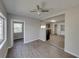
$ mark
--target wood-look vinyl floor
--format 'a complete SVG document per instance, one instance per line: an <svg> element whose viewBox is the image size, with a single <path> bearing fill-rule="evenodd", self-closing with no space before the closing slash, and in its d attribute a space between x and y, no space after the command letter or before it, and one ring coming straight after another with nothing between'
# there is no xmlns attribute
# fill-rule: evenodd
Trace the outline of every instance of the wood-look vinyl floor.
<svg viewBox="0 0 79 59"><path fill-rule="evenodd" d="M50 39L46 42L48 43L55 46L59 48L64 49L64 36L54 35L50 35Z"/></svg>
<svg viewBox="0 0 79 59"><path fill-rule="evenodd" d="M75 58L75 57L67 53L60 49L59 49L52 45L52 47L49 43L48 45L47 43L40 40L37 40L33 42L27 44L23 44L23 40L16 40L14 43L14 47L8 50L7 58Z"/></svg>

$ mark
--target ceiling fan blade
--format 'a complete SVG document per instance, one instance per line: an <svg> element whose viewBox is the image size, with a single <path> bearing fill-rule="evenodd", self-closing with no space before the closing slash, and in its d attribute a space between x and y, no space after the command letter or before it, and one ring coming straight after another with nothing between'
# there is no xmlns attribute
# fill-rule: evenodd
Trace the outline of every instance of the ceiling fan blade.
<svg viewBox="0 0 79 59"><path fill-rule="evenodd" d="M38 6L37 4L37 10L41 9L40 8L39 4Z"/></svg>
<svg viewBox="0 0 79 59"><path fill-rule="evenodd" d="M38 12L36 11L29 11L32 12Z"/></svg>
<svg viewBox="0 0 79 59"><path fill-rule="evenodd" d="M41 10L41 12L49 12L49 10Z"/></svg>

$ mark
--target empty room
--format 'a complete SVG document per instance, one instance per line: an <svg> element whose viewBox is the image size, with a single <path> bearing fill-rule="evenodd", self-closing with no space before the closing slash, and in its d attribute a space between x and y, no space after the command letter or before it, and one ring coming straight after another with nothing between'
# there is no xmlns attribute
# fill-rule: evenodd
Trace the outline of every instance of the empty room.
<svg viewBox="0 0 79 59"><path fill-rule="evenodd" d="M79 0L0 0L0 58L78 58L79 56L79 25Z"/></svg>

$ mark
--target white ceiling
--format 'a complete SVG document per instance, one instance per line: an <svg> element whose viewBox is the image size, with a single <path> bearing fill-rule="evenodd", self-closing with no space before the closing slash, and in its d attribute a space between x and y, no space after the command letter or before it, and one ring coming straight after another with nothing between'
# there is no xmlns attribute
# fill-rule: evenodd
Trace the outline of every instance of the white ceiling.
<svg viewBox="0 0 79 59"><path fill-rule="evenodd" d="M61 12L65 9L72 7L74 7L78 5L79 5L79 0L3 0L3 2L7 10L7 12L12 14L24 16L29 16L37 18L42 20L43 19L50 17L52 15L57 14ZM42 4L40 3L45 2L46 3L46 7L44 8L50 9L50 12L46 13L42 13L39 15L36 14L38 13L32 13L29 11L35 8L36 8L37 3L38 4Z"/></svg>
<svg viewBox="0 0 79 59"><path fill-rule="evenodd" d="M43 22L50 23L51 23L52 19L53 20L57 21L52 23L54 23L65 22L65 14L63 14L53 17L49 18L45 20L43 20Z"/></svg>

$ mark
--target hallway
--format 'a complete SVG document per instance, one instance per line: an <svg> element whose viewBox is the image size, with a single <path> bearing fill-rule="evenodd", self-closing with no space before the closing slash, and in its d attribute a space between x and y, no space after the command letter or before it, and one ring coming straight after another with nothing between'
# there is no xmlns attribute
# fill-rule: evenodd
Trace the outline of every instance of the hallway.
<svg viewBox="0 0 79 59"><path fill-rule="evenodd" d="M35 41L27 44L23 44L23 40L18 40L14 41L14 47L8 50L7 58L75 58L75 57L67 53L60 49L59 49L52 45L48 44L47 43L40 40Z"/></svg>

